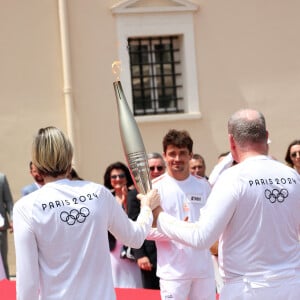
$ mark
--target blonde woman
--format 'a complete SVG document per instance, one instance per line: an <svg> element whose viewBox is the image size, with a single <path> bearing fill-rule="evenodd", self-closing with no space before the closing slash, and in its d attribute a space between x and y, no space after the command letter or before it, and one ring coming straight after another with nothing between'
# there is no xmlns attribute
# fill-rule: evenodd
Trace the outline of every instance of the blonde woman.
<svg viewBox="0 0 300 300"><path fill-rule="evenodd" d="M17 279L17 298L24 300L47 299L62 299L66 300L83 299L102 299L115 300L115 296L112 279L107 231L111 231L119 240L133 247L139 247L143 242L152 224L152 216L150 206L150 200L155 201L159 200L156 193L152 191L145 196L141 196L141 214L136 222L132 222L114 198L109 190L103 186L89 181L68 179L72 161L73 151L71 143L61 131L54 127L47 127L39 130L33 142L32 149L32 160L45 182L44 186L19 200L14 206L14 219Z"/></svg>

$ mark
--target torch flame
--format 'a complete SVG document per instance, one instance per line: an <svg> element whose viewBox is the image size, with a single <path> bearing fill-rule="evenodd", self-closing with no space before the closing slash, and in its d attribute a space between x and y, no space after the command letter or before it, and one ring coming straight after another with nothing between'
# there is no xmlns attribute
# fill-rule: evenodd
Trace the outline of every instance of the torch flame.
<svg viewBox="0 0 300 300"><path fill-rule="evenodd" d="M117 61L119 60L115 61L112 64L112 72L115 76L116 74L116 80L119 81L120 74L122 69L121 68L121 61Z"/></svg>

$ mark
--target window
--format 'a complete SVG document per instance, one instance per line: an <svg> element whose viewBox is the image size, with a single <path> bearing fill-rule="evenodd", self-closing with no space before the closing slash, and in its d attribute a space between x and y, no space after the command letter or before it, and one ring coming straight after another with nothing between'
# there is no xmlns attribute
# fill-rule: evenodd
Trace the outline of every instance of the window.
<svg viewBox="0 0 300 300"><path fill-rule="evenodd" d="M180 61L179 36L168 36L165 37L128 38L128 44L130 63L133 104L133 109L134 115L148 115L155 114L178 113L184 112L183 106L182 87L182 76L180 68Z"/></svg>
<svg viewBox="0 0 300 300"><path fill-rule="evenodd" d="M128 103L135 116L137 122L173 121L183 119L199 119L201 115L199 108L200 101L198 91L197 67L194 28L194 15L197 10L198 6L187 0L150 1L124 0L112 7L112 11L116 18L116 26L118 50L118 56L117 60L121 60L122 68L120 78Z"/></svg>

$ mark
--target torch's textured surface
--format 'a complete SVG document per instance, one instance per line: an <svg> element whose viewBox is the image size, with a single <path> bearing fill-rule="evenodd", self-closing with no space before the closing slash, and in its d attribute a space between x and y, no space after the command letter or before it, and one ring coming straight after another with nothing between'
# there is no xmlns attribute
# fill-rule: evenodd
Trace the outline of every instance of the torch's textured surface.
<svg viewBox="0 0 300 300"><path fill-rule="evenodd" d="M125 96L122 87L120 80L113 83L117 102L119 121L119 125L122 142L123 147L128 165L133 178L135 182L135 185L139 193L146 194L151 188L151 183L149 175L149 169L147 157L145 149L141 135L133 115L129 107Z"/></svg>

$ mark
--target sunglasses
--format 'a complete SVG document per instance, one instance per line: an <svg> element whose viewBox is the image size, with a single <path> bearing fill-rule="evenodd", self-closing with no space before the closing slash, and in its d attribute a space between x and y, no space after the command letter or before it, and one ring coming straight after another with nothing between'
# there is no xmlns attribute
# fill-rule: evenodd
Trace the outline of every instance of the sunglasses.
<svg viewBox="0 0 300 300"><path fill-rule="evenodd" d="M122 179L126 177L125 174L120 174L118 175L111 175L110 177L111 179L115 179L119 178Z"/></svg>
<svg viewBox="0 0 300 300"><path fill-rule="evenodd" d="M153 166L149 167L149 168L152 173L156 168L158 170L156 171L160 171L164 170L164 167L163 166Z"/></svg>
<svg viewBox="0 0 300 300"><path fill-rule="evenodd" d="M291 153L291 157L293 158L297 158L296 157L298 153L300 157L300 151L296 151L296 152Z"/></svg>
<svg viewBox="0 0 300 300"><path fill-rule="evenodd" d="M204 167L202 166L194 166L190 169L196 170L197 169L202 169Z"/></svg>

